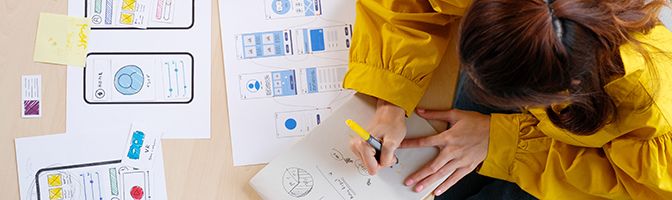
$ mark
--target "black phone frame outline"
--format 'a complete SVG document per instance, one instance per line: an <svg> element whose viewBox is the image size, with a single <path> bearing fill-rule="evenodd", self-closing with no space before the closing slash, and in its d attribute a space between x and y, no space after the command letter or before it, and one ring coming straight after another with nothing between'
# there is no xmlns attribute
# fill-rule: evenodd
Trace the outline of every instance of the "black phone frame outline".
<svg viewBox="0 0 672 200"><path fill-rule="evenodd" d="M92 55L188 55L191 60L191 71L192 69L191 78L191 97L188 101L156 102L90 102L86 97L86 79L86 71L87 67L84 68L83 73L83 87L82 96L84 101L88 104L94 105L117 104L115 105L124 104L184 104L189 104L193 101L194 97L194 89L195 91L194 78L195 69L194 62L194 58L192 54L188 52L93 52L88 54L87 53L87 58Z"/></svg>

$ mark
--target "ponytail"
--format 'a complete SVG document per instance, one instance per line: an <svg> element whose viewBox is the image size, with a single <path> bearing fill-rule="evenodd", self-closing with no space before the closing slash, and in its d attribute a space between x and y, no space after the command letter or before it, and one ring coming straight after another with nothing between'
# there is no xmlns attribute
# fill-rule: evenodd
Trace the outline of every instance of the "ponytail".
<svg viewBox="0 0 672 200"><path fill-rule="evenodd" d="M483 104L501 108L536 106L547 106L546 112L550 120L557 126L579 135L590 135L616 119L617 111L616 105L603 87L615 78L625 75L625 70L620 55L620 46L627 43L633 44L647 62L651 64L651 59L647 52L631 33L646 33L660 23L658 16L659 10L667 3L663 0L475 0L462 23L460 41L460 56L464 71L473 79L468 87L472 96ZM550 104L569 103L565 108L557 110L551 109Z"/></svg>

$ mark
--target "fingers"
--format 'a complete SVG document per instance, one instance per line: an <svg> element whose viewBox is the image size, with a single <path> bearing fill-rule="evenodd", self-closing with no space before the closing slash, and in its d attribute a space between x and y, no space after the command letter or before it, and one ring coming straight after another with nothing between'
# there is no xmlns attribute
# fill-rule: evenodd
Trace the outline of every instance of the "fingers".
<svg viewBox="0 0 672 200"><path fill-rule="evenodd" d="M398 148L399 144L399 142L388 139L389 140L384 140L383 143L380 158L380 166L383 167L389 167L395 164L396 164L396 159L394 153L397 148Z"/></svg>
<svg viewBox="0 0 672 200"><path fill-rule="evenodd" d="M366 167L369 174L374 176L377 172L379 168L378 162L375 158L375 149L369 146L362 147L364 150L361 151L362 160Z"/></svg>
<svg viewBox="0 0 672 200"><path fill-rule="evenodd" d="M432 174L436 174L441 172L445 172L444 168L448 162L454 158L453 154L446 151L441 151L435 159L429 162L419 170L414 173L408 177L404 183L407 187L418 183L418 185L416 185L416 190L420 191L424 185L420 185L419 182ZM417 187L420 187L419 190Z"/></svg>
<svg viewBox="0 0 672 200"><path fill-rule="evenodd" d="M420 116L425 119L434 120L438 120L447 121L452 124L453 124L460 119L464 111L458 110L457 109L438 111L434 111L421 109L417 109L416 113Z"/></svg>
<svg viewBox="0 0 672 200"><path fill-rule="evenodd" d="M362 161L366 167L369 174L374 176L379 168L379 166L377 161L375 158L375 149L368 144L362 141L361 139L357 138L352 138L351 141L351 149Z"/></svg>
<svg viewBox="0 0 672 200"><path fill-rule="evenodd" d="M436 135L426 136L428 137L415 138L405 139L401 142L400 147L401 148L411 148L428 147L435 146L444 145L445 143L442 137L440 135L442 134L434 134Z"/></svg>
<svg viewBox="0 0 672 200"><path fill-rule="evenodd" d="M459 168L454 172L441 184L435 189L434 194L436 196L438 196L442 194L473 170L474 169L462 167L464 168Z"/></svg>
<svg viewBox="0 0 672 200"><path fill-rule="evenodd" d="M416 184L413 190L413 191L418 192L419 192L446 176L451 176L456 170L456 165L457 167L456 161L453 160L448 163L440 168L439 170L425 178L421 181Z"/></svg>

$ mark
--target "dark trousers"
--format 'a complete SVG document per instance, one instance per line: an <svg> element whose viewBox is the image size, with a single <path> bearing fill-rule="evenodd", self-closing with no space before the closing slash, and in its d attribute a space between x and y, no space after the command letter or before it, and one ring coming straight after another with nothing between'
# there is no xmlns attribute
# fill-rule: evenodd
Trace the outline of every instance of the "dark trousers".
<svg viewBox="0 0 672 200"><path fill-rule="evenodd" d="M483 176L475 172L471 172L440 196L438 196L434 199L439 200L468 199L469 200L493 200L497 199L506 200L534 200L536 198L522 190L519 186L514 183L506 181ZM511 111L504 111L495 109L475 103L463 89L463 86L466 76L462 74L459 81L455 99L454 108L459 109L479 112L483 114L500 113L511 113Z"/></svg>

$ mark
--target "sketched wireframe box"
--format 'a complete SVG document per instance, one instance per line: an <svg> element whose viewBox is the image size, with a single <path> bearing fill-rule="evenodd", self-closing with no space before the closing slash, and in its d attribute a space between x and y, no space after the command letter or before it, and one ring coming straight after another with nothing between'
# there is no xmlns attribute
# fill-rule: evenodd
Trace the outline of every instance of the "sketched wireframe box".
<svg viewBox="0 0 672 200"><path fill-rule="evenodd" d="M84 100L89 104L189 104L193 99L194 86L193 71L193 56L188 53L170 52L172 53L90 53L86 62L87 66L84 71Z"/></svg>

